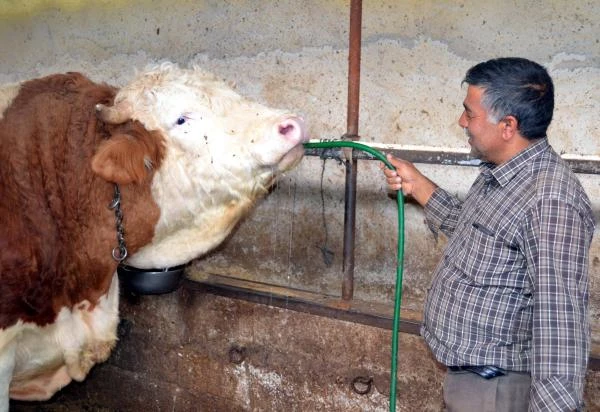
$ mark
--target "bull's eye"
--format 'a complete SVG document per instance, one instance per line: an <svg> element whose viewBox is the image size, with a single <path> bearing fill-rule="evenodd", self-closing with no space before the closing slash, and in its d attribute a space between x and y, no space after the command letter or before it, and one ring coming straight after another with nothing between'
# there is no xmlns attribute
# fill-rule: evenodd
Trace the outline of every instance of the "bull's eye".
<svg viewBox="0 0 600 412"><path fill-rule="evenodd" d="M186 122L186 118L182 116L178 118L176 122L178 124L176 125L181 125L185 123Z"/></svg>

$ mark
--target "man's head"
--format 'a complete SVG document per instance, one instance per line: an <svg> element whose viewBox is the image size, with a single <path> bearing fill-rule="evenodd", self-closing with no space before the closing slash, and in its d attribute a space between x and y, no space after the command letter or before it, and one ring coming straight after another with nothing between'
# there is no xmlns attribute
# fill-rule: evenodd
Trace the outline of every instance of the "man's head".
<svg viewBox="0 0 600 412"><path fill-rule="evenodd" d="M514 116L518 122L518 130L523 137L531 140L546 137L546 131L552 119L554 106L554 89L552 80L545 68L535 62L522 58L498 58L477 64L468 70L463 81L469 85L480 87L484 89L482 105L487 109L493 123L497 123L508 115Z"/></svg>
<svg viewBox="0 0 600 412"><path fill-rule="evenodd" d="M463 82L469 85L464 105L465 109L459 120L459 124L466 130L474 154L479 155L482 159L498 163L507 160L527 145L529 141L546 137L546 131L552 119L554 104L554 87L548 72L539 64L523 58L497 58L478 64L468 70Z"/></svg>

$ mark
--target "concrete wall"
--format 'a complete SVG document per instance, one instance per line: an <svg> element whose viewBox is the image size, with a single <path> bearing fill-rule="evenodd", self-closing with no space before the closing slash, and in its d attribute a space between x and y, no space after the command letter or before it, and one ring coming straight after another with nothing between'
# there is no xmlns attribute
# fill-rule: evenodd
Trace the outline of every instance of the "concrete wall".
<svg viewBox="0 0 600 412"><path fill-rule="evenodd" d="M67 70L82 71L94 79L122 86L138 68L166 59L185 65L198 64L235 83L240 92L270 105L295 110L307 118L313 138L338 138L346 132L346 111L349 1L236 1L148 0L114 1L40 0L25 2L0 2L0 84ZM551 145L563 153L600 159L600 118L597 106L600 94L600 4L596 1L462 1L391 1L364 1L360 127L361 140L407 147L468 150L466 139L457 124L465 91L459 86L465 71L479 61L499 56L513 55L531 58L548 67L556 86L556 112L550 132ZM344 168L336 162L307 157L298 169L284 176L271 194L241 226L225 246L191 266L189 276L200 280L208 273L218 273L335 295L340 293L341 276ZM395 280L396 202L390 199L376 162L360 161L359 165L355 291L356 298L380 303L391 302ZM409 203L406 208L407 237L404 290L404 307L419 311L430 276L444 245L443 239L436 242L426 229L420 209ZM422 165L422 170L440 184L463 196L476 175L476 168ZM592 315L595 342L600 343L600 232L596 233L591 255ZM600 176L579 175L594 204L594 209L600 221ZM321 256L323 246L335 253L333 262L329 267Z"/></svg>

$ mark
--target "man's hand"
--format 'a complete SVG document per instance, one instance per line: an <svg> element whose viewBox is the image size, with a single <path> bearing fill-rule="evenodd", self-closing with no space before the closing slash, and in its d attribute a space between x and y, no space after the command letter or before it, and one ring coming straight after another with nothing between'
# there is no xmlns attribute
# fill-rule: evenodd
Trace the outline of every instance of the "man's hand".
<svg viewBox="0 0 600 412"><path fill-rule="evenodd" d="M406 195L412 196L417 202L423 206L425 205L437 187L437 185L420 173L415 166L411 163L388 154L386 159L396 168L393 170L389 169L385 164L381 163L380 167L383 171L389 188L394 191L401 190Z"/></svg>

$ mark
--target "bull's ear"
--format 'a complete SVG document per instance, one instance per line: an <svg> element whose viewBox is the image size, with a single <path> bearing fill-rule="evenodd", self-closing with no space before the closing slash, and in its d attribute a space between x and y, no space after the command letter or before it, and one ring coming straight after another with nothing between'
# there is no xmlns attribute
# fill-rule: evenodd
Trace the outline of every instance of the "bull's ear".
<svg viewBox="0 0 600 412"><path fill-rule="evenodd" d="M140 141L127 134L114 135L100 145L96 153L92 158L91 165L93 171L105 180L119 184L142 183L148 176L149 172L148 163L151 158L147 152L147 147Z"/></svg>

